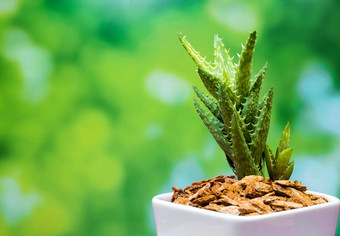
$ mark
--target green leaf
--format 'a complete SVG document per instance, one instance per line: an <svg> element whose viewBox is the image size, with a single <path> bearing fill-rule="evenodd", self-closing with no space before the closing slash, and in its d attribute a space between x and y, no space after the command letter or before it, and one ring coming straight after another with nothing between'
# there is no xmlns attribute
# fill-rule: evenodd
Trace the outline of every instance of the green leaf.
<svg viewBox="0 0 340 236"><path fill-rule="evenodd" d="M232 141L232 145L234 152L234 157L233 162L234 162L237 173L238 178L240 179L248 175L258 175L259 173L258 169L251 155L244 137L240 126L238 122L237 116L234 112L232 119L231 127Z"/></svg>
<svg viewBox="0 0 340 236"><path fill-rule="evenodd" d="M209 112L204 109L197 101L194 97L194 102L195 108L199 115L202 120L216 141L223 151L229 156L233 156L232 149L230 144L223 133L223 126L219 120Z"/></svg>
<svg viewBox="0 0 340 236"><path fill-rule="evenodd" d="M257 122L258 109L259 97L267 66L267 62L264 67L261 70L255 77L255 81L250 91L250 94L243 108L242 113L242 114L245 118L245 123L249 125L247 127L250 132L254 131L254 127Z"/></svg>
<svg viewBox="0 0 340 236"><path fill-rule="evenodd" d="M294 161L290 163L289 164L286 170L283 175L278 179L282 180L289 180L290 177L293 171L294 167Z"/></svg>
<svg viewBox="0 0 340 236"><path fill-rule="evenodd" d="M206 88L209 92L214 98L218 99L218 89L219 85L223 83L220 79L212 75L212 74L205 70L199 67L198 68L198 73L202 81Z"/></svg>
<svg viewBox="0 0 340 236"><path fill-rule="evenodd" d="M265 147L266 141L267 138L270 125L271 111L272 107L273 93L273 88L270 88L270 89L266 95L264 106L256 126L254 134L252 135L252 139L253 141L251 151L256 164L259 164L261 157Z"/></svg>
<svg viewBox="0 0 340 236"><path fill-rule="evenodd" d="M269 146L267 145L266 144L264 155L265 153L265 156L266 164L269 176L271 180L272 180L276 179L274 177L274 172L273 168L275 164L275 161L274 156Z"/></svg>
<svg viewBox="0 0 340 236"><path fill-rule="evenodd" d="M232 115L235 114L244 136L247 143L251 143L251 138L249 132L248 134L247 128L243 120L233 104L232 100L229 97L228 87L222 84L219 88L219 92L218 101L220 105L221 116L222 116L225 126L227 133L230 137L231 128L230 130L231 125Z"/></svg>
<svg viewBox="0 0 340 236"><path fill-rule="evenodd" d="M218 35L215 35L214 40L214 61L218 71L223 74L224 79L225 77L225 82L227 85L231 85L231 81L234 80L235 76L235 72L234 65L232 61L232 59L229 54L229 50L226 50L221 38L218 37Z"/></svg>
<svg viewBox="0 0 340 236"><path fill-rule="evenodd" d="M289 161L291 157L293 150L294 149L288 148L281 152L276 159L274 167L274 175L275 179L279 179L285 172L288 166Z"/></svg>
<svg viewBox="0 0 340 236"><path fill-rule="evenodd" d="M197 96L210 111L213 115L221 121L223 121L220 112L220 110L218 102L214 100L215 99L205 94L201 91L195 86L193 86L193 88Z"/></svg>
<svg viewBox="0 0 340 236"><path fill-rule="evenodd" d="M217 96L219 84L223 83L223 77L222 73L221 73L216 70L216 66L207 61L201 56L200 55L198 51L196 51L186 39L186 36L181 36L183 35L179 34L178 33L179 39L184 47L188 53L192 58L197 65L198 67L198 73L203 83L211 95L217 99Z"/></svg>
<svg viewBox="0 0 340 236"><path fill-rule="evenodd" d="M210 73L200 68L198 68L198 73L203 83L209 92L214 98L218 99L218 90L221 85L223 85L228 96L231 100L232 102L236 102L238 99L236 95L229 86L225 85L220 79L214 76Z"/></svg>
<svg viewBox="0 0 340 236"><path fill-rule="evenodd" d="M202 68L207 69L211 68L211 64L205 60L206 59L201 56L200 56L199 52L194 49L190 43L186 40L186 36L182 36L182 35L180 32L178 35L179 39L183 46L185 48L188 53L192 58L197 65L197 66Z"/></svg>
<svg viewBox="0 0 340 236"><path fill-rule="evenodd" d="M281 153L284 150L288 148L289 148L290 132L290 124L288 123L285 128L282 134L282 136L278 147L276 153L276 158L280 152Z"/></svg>
<svg viewBox="0 0 340 236"><path fill-rule="evenodd" d="M236 69L235 82L237 94L240 95L240 103L243 103L248 95L250 87L250 83L252 66L253 56L256 39L256 31L255 31L251 33L250 33L249 37L245 45L239 58L239 61Z"/></svg>
<svg viewBox="0 0 340 236"><path fill-rule="evenodd" d="M210 62L206 61L205 57L200 56L199 52L194 49L190 43L186 40L186 36L182 36L182 35L180 32L178 35L180 41L185 49L194 61L198 67L214 76L215 77L222 81L223 77L222 73L217 70L215 64L214 64Z"/></svg>
<svg viewBox="0 0 340 236"><path fill-rule="evenodd" d="M219 87L218 98L218 99L220 110L224 125L225 125L226 132L230 135L231 129L231 125L232 115L234 114L235 110L233 105L232 102L228 96L226 91L225 90L225 86L220 85L222 86Z"/></svg>
<svg viewBox="0 0 340 236"><path fill-rule="evenodd" d="M262 88L263 81L266 73L267 67L267 63L266 63L255 77L255 80L251 88L251 92L252 91L259 97L260 92Z"/></svg>

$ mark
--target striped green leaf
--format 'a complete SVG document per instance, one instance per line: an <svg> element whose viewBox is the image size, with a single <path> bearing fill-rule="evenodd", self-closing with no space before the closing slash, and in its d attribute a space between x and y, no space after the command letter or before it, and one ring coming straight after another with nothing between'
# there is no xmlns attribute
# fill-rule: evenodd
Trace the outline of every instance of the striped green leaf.
<svg viewBox="0 0 340 236"><path fill-rule="evenodd" d="M219 105L217 101L215 101L215 99L210 96L205 94L201 91L195 86L193 86L193 88L197 96L210 111L213 115L221 121L223 121L221 116L220 111Z"/></svg>
<svg viewBox="0 0 340 236"><path fill-rule="evenodd" d="M244 122L244 121L241 116L237 111L235 106L229 97L228 88L227 86L220 86L219 89L219 94L218 101L220 106L221 114L222 117L224 122L227 133L230 138L232 115L235 114L242 131L244 136L247 143L251 143L251 137Z"/></svg>
<svg viewBox="0 0 340 236"><path fill-rule="evenodd" d="M226 50L225 46L222 41L223 40L217 36L219 35L215 35L214 40L214 60L216 67L216 71L217 69L219 73L222 73L224 78L225 78L225 84L230 86L235 77L235 70L234 65L232 61L232 59L229 54L229 50Z"/></svg>
<svg viewBox="0 0 340 236"><path fill-rule="evenodd" d="M280 153L284 150L288 148L289 148L290 134L290 124L288 123L285 128L282 134L282 135L279 145L277 149L276 156L277 157L279 153Z"/></svg>
<svg viewBox="0 0 340 236"><path fill-rule="evenodd" d="M255 31L250 34L245 46L243 46L242 52L239 58L239 61L237 65L235 79L235 84L237 93L240 97L240 103L243 103L248 95L250 88L250 83L252 66L254 49L256 40L256 31Z"/></svg>
<svg viewBox="0 0 340 236"><path fill-rule="evenodd" d="M233 156L232 149L224 134L223 133L223 124L214 116L210 112L206 110L199 104L195 98L194 97L194 102L195 108L199 115L202 120L216 141L222 150L229 156Z"/></svg>
<svg viewBox="0 0 340 236"><path fill-rule="evenodd" d="M259 164L262 154L264 150L267 138L270 125L271 111L272 107L273 93L273 88L271 88L268 92L265 97L266 97L263 109L261 112L258 122L257 122L254 134L252 135L253 141L251 150L252 152L252 156L254 157L256 165L257 164Z"/></svg>
<svg viewBox="0 0 340 236"><path fill-rule="evenodd" d="M257 123L257 121L259 97L267 66L267 63L255 77L255 81L250 91L250 95L247 99L242 111L242 116L245 117L245 123L249 125L247 127L250 132L253 132L255 124Z"/></svg>
<svg viewBox="0 0 340 236"><path fill-rule="evenodd" d="M214 76L206 70L205 70L200 67L198 67L197 71L204 85L211 95L216 99L218 99L218 88L221 83L222 85L222 81L219 78Z"/></svg>
<svg viewBox="0 0 340 236"><path fill-rule="evenodd" d="M294 167L294 161L290 163L289 164L286 170L282 176L278 178L281 180L289 180L290 177L293 171Z"/></svg>
<svg viewBox="0 0 340 236"><path fill-rule="evenodd" d="M278 179L286 172L293 150L294 149L288 148L286 149L280 153L276 159L274 167L274 175L275 179Z"/></svg>
<svg viewBox="0 0 340 236"><path fill-rule="evenodd" d="M275 163L274 155L273 154L269 146L267 145L266 144L264 155L265 153L265 156L266 164L269 176L271 180L274 180L275 179L274 174L274 170L273 170Z"/></svg>
<svg viewBox="0 0 340 236"><path fill-rule="evenodd" d="M259 173L258 169L252 157L242 131L239 123L238 122L237 116L234 112L232 119L231 127L232 141L232 145L235 157L233 160L237 173L238 178L240 179L248 175L258 175Z"/></svg>

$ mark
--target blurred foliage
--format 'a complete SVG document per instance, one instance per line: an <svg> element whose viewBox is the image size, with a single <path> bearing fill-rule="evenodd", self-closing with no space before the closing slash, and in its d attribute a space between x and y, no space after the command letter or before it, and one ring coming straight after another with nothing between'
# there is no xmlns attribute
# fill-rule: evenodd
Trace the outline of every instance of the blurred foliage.
<svg viewBox="0 0 340 236"><path fill-rule="evenodd" d="M206 55L210 55L213 36L218 32L232 52L240 51L240 43L245 41L250 30L257 29L259 37L254 60L254 71L258 71L265 62L269 62L264 91L274 84L275 89L273 114L268 143L276 147L284 126L289 120L292 127L292 144L297 167L299 157L310 156L317 161L324 158L320 163L329 163L339 171L340 162L337 157L340 132L338 121L340 116L339 88L340 60L339 1L256 1L216 0L208 1L178 0L174 1L72 0L1 0L0 5L0 198L0 235L155 235L151 207L151 198L162 191L170 191L170 186L178 184L173 178L180 175L195 179L229 172L226 161L195 112L192 103L191 84L198 83L194 65L186 55L177 38L177 32L182 32ZM339 195L339 173L327 172L320 166L320 172L314 173L318 179L323 172L329 185ZM185 163L202 170L202 177L191 173L200 173L181 168ZM308 180L304 173L297 170L295 178Z"/></svg>

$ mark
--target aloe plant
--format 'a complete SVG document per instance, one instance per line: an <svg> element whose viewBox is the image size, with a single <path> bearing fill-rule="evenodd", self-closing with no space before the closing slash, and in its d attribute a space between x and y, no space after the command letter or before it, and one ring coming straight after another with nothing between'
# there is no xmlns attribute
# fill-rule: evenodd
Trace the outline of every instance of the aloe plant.
<svg viewBox="0 0 340 236"><path fill-rule="evenodd" d="M251 78L253 55L257 36L255 31L250 33L249 37L239 56L237 64L233 63L233 59L229 54L229 50L226 49L221 39L216 35L214 39L214 58L213 62L207 60L196 51L186 39L186 37L179 34L179 39L184 47L196 64L198 74L210 95L204 93L194 86L193 87L196 94L199 99L203 104L205 108L194 97L194 105L200 117L220 147L224 152L229 165L238 178L240 179L248 175L260 175L264 176L264 169L266 164L269 175L272 180L281 179L289 179L293 171L294 163L289 161L292 154L292 150L289 146L290 127L287 125L283 132L281 140L274 156L266 142L269 130L273 98L273 88L271 88L260 101L260 94L267 67L266 63L258 74L252 79Z"/></svg>

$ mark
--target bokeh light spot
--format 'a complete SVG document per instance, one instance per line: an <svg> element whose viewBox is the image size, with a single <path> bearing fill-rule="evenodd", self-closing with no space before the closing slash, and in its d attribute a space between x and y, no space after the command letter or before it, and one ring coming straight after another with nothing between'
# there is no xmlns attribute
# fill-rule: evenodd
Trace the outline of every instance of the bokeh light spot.
<svg viewBox="0 0 340 236"><path fill-rule="evenodd" d="M171 187L173 186L177 186L183 188L192 182L202 180L205 176L204 170L198 160L197 154L190 154L186 156L176 164L173 168L171 172L171 176L168 182L163 185L159 193L163 193L171 191Z"/></svg>
<svg viewBox="0 0 340 236"><path fill-rule="evenodd" d="M15 10L16 10L16 9L18 5L18 4L17 0L1 0L0 3L0 15L4 13L11 12Z"/></svg>
<svg viewBox="0 0 340 236"><path fill-rule="evenodd" d="M215 154L217 150L218 145L217 145L215 140L211 137L208 137L206 140L205 144L203 148L203 157L206 159L211 159Z"/></svg>
<svg viewBox="0 0 340 236"><path fill-rule="evenodd" d="M17 62L21 69L23 76L25 80L25 85L23 95L28 101L35 101L39 100L46 94L47 90L47 85L46 80L52 69L52 61L50 56L47 51L41 48L36 46L31 43L28 36L23 30L14 29L9 31L5 37L4 49L6 57Z"/></svg>
<svg viewBox="0 0 340 236"><path fill-rule="evenodd" d="M291 178L293 180L297 179L307 186L309 190L319 192L336 196L337 194L339 182L339 174L338 170L339 166L339 162L336 160L339 153L334 153L328 156L313 156L307 155L296 157L293 174ZM327 174L325 174L325 170L327 170Z"/></svg>
<svg viewBox="0 0 340 236"><path fill-rule="evenodd" d="M149 139L154 139L158 137L162 134L163 130L163 127L161 125L157 124L151 124L147 126L146 133L146 137Z"/></svg>
<svg viewBox="0 0 340 236"><path fill-rule="evenodd" d="M321 99L328 95L332 90L332 80L331 76L329 72L325 66L318 62L311 62L304 68L300 76L298 87L300 95L304 101L308 103L312 103L317 100Z"/></svg>
<svg viewBox="0 0 340 236"><path fill-rule="evenodd" d="M307 106L302 112L299 123L301 129L308 129L310 126L321 131L337 135L340 135L340 124L339 120L340 114L340 94L334 91L332 78L329 71L322 63L314 61L308 64L302 72L300 78L298 87L299 91L299 94L306 104Z"/></svg>
<svg viewBox="0 0 340 236"><path fill-rule="evenodd" d="M246 4L239 1L222 1L216 0L210 2L209 7L210 12L213 17L219 22L224 24L236 31L245 32L251 31L258 28L258 18L255 10L251 6Z"/></svg>
<svg viewBox="0 0 340 236"><path fill-rule="evenodd" d="M180 104L186 102L190 95L190 87L188 83L174 74L162 72L163 71L154 71L147 77L146 82L146 88L149 93L163 102L169 104L173 105Z"/></svg>
<svg viewBox="0 0 340 236"><path fill-rule="evenodd" d="M35 193L23 194L22 190L15 179L9 178L3 178L0 183L1 185L0 204L1 211L4 216L7 223L13 224L18 222L24 218L30 215L36 205L39 201L39 196Z"/></svg>

